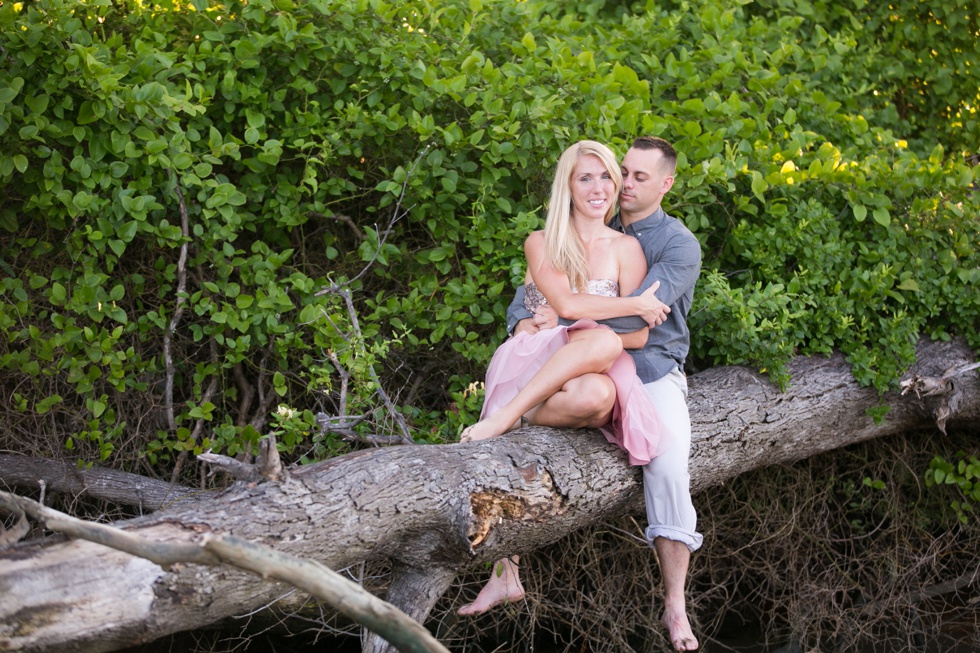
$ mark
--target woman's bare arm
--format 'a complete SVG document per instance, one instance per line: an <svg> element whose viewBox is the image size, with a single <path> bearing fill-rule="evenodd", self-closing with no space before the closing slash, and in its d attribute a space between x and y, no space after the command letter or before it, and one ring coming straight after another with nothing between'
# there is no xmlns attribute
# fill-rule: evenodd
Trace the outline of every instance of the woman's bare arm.
<svg viewBox="0 0 980 653"><path fill-rule="evenodd" d="M670 309L656 298L655 293L660 283L656 283L640 295L629 297L608 297L583 293L573 293L566 276L547 265L545 257L545 245L543 232L533 232L525 242L525 252L529 271L539 289L548 298L549 302L562 317L572 320L585 318L598 320L635 315L641 316L652 326L662 323ZM641 261L645 261L645 257L641 256Z"/></svg>

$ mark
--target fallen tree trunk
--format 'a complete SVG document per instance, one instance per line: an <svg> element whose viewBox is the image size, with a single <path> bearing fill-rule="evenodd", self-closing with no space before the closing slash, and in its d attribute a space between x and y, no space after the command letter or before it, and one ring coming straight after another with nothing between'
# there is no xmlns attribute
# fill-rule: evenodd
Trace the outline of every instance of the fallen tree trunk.
<svg viewBox="0 0 980 653"><path fill-rule="evenodd" d="M126 529L167 542L196 541L206 534L229 534L340 570L363 561L390 559L393 569L388 600L421 621L460 569L509 554L541 548L586 525L643 509L639 472L628 467L624 456L595 432L528 428L499 439L463 445L405 446L368 450L286 472L275 481L238 483L224 493L203 499L187 498L158 513L125 524ZM890 393L880 400L891 412L878 424L866 412L880 403L877 392L857 386L843 357L799 359L790 364L793 387L782 393L761 376L741 368L716 368L691 377L690 404L694 427L691 473L696 492L750 470L809 457L834 448L880 436L942 424L975 428L980 415L980 383L976 372L952 373L969 367L976 357L963 343L922 342L911 376L920 377L917 389L940 388L930 395ZM109 651L206 625L271 603L288 591L286 587L233 570L190 564L167 568L87 541L61 541L18 545L0 555L0 650Z"/></svg>

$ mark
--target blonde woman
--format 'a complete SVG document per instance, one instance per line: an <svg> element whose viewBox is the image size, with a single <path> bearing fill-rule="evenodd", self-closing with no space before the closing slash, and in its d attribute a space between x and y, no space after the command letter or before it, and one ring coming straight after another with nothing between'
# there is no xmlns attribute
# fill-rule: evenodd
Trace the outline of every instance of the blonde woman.
<svg viewBox="0 0 980 653"><path fill-rule="evenodd" d="M522 333L504 343L495 353L487 372L485 401L480 421L462 432L461 443L497 436L524 424L569 428L600 428L608 440L627 451L631 465L644 465L664 450L667 444L655 409L644 392L631 358L623 349L643 347L647 339L647 329L620 335L592 320L582 319L568 327L560 326L532 334ZM595 141L581 141L568 148L558 161L544 230L532 233L525 241L527 309L533 312L539 305L561 303L562 298L576 292L625 297L637 289L647 272L645 258L637 240L608 227L622 186L621 170L611 149ZM525 594L516 568L517 558L498 560L489 582L474 602L459 609L460 614L479 614L500 603L519 600Z"/></svg>

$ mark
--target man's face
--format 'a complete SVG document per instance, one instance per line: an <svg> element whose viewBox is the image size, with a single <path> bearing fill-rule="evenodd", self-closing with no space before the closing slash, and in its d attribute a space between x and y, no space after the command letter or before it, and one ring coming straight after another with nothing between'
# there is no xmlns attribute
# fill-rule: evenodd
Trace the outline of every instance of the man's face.
<svg viewBox="0 0 980 653"><path fill-rule="evenodd" d="M663 197L673 184L673 177L663 159L663 154L657 149L645 150L630 148L622 161L623 188L620 194L620 209L625 214L636 217L645 217L657 210Z"/></svg>

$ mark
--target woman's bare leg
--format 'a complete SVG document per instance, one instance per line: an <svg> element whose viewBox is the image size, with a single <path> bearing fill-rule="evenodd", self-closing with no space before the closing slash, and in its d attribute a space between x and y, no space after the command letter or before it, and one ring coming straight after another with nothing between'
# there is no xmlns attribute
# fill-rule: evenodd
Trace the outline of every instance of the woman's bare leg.
<svg viewBox="0 0 980 653"><path fill-rule="evenodd" d="M564 428L582 428L602 426L609 421L616 395L615 385L604 373L622 352L622 343L618 336L604 329L571 332L569 343L558 350L514 399L493 415L464 431L461 441L484 439L498 435L514 428L525 413L532 424ZM515 602L523 598L525 593L519 577L517 556L496 561L489 580L472 603L463 606L457 611L461 615L478 615L502 603Z"/></svg>
<svg viewBox="0 0 980 653"><path fill-rule="evenodd" d="M476 615L481 614L496 606L521 600L524 596L525 592L519 578L519 556L513 556L509 558L504 558L494 563L490 579L482 589L474 602L462 606L457 612L461 615Z"/></svg>
<svg viewBox="0 0 980 653"><path fill-rule="evenodd" d="M609 422L616 396L616 390L611 378L602 374L587 374L570 380L556 393L528 412L529 423L560 428L596 428ZM513 603L523 598L525 592L519 577L518 556L498 560L495 564L489 580L472 603L462 606L457 612L461 615L478 615L504 603Z"/></svg>
<svg viewBox="0 0 980 653"><path fill-rule="evenodd" d="M588 329L569 332L569 342L556 351L514 399L497 411L464 431L460 441L474 441L496 436L508 431L520 420L521 416L559 392L570 381L584 375L606 372L622 352L622 342L617 334L607 329ZM552 424L556 426L567 426L563 424Z"/></svg>
<svg viewBox="0 0 980 653"><path fill-rule="evenodd" d="M616 400L616 388L612 380L605 374L591 373L570 380L564 384L560 390L526 413L530 424L560 428L597 428L605 425L610 421L614 404Z"/></svg>

